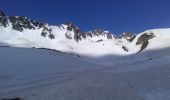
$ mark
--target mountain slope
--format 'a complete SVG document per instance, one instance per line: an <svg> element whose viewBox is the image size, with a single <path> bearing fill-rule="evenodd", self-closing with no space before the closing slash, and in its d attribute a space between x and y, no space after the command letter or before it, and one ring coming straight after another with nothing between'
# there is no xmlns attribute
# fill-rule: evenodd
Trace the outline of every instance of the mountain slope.
<svg viewBox="0 0 170 100"><path fill-rule="evenodd" d="M100 29L87 32L82 32L77 26L72 23L64 24L57 26L47 25L49 24L45 23L27 18L28 17L12 16L7 16L2 12L0 12L0 45L3 46L19 47L36 48L44 48L58 50L64 52L68 52L83 55L94 56L94 57L98 56L111 55L126 55L136 53L145 50L160 48L163 46L162 48L169 47L169 41L162 41L164 40L168 40L170 37L169 35L170 29L163 29L149 30L142 33L136 35L131 33L123 33L122 35L118 36L114 35L111 33L107 31L100 30ZM155 47L156 45L160 45L160 47Z"/></svg>
<svg viewBox="0 0 170 100"><path fill-rule="evenodd" d="M170 29L154 29L143 32L136 35L128 32L118 36L114 35L108 31L104 31L99 29L87 32L82 32L77 26L72 23L64 24L57 26L53 26L42 22L19 16L7 16L2 12L0 12L0 86L0 100L59 100L121 100L170 100L170 80L169 76L170 70L170 53L169 55L170 47Z"/></svg>

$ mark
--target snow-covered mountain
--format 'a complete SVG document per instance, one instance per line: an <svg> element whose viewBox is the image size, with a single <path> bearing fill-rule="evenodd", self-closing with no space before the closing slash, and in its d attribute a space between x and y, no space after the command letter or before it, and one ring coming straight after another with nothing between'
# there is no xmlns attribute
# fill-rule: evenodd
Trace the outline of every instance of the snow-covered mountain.
<svg viewBox="0 0 170 100"><path fill-rule="evenodd" d="M43 22L35 20L30 19L26 17L20 16L7 16L2 12L0 12L0 45L3 46L19 47L40 48L44 48L58 50L64 52L76 53L77 54L92 56L100 56L113 54L120 55L124 55L136 53L145 50L154 49L165 48L170 46L169 44L170 34L169 36L170 30L170 29L161 29L149 30L139 34L128 33L124 33L121 35L117 36L108 31L104 31L99 29L91 31L86 32L82 32L76 25L72 23L62 24L57 26L53 26Z"/></svg>
<svg viewBox="0 0 170 100"><path fill-rule="evenodd" d="M38 21L30 19L26 17L14 16L7 16L2 12L0 12L0 100L170 100L170 61L170 29L156 29L150 30L137 34L130 33L130 32L117 36L108 31L104 31L99 29L87 32L82 32L75 24L71 23L54 26ZM42 49L34 49L36 48L44 48Z"/></svg>

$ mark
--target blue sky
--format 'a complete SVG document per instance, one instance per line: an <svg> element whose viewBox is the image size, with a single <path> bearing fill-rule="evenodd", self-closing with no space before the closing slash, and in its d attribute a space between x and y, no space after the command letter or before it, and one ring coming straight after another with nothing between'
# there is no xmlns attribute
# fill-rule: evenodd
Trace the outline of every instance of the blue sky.
<svg viewBox="0 0 170 100"><path fill-rule="evenodd" d="M75 23L77 25L84 31L86 31L99 28L111 31L113 33L132 32L136 33L141 32L148 29L159 28L165 28L170 27L170 0L1 0L0 3L0 10L4 11L7 15L14 15L27 16L27 17L43 21L53 25L58 25L64 23L70 22L70 21Z"/></svg>

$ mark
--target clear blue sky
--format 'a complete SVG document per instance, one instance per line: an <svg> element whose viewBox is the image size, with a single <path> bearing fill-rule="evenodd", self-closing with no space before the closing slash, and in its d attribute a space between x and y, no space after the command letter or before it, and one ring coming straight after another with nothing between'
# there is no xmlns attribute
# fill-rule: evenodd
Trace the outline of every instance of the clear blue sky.
<svg viewBox="0 0 170 100"><path fill-rule="evenodd" d="M31 18L43 21L53 25L57 25L71 21L78 25L83 31L91 30L94 29L99 28L111 31L112 33L133 32L137 33L148 29L157 28L165 28L170 27L170 0L1 0L0 3L0 10L4 11L7 15L22 15Z"/></svg>

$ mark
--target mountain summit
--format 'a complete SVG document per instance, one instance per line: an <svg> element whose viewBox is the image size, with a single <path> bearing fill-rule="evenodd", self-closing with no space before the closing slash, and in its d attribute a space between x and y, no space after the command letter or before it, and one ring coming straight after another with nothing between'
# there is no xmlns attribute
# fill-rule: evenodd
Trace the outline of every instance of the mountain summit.
<svg viewBox="0 0 170 100"><path fill-rule="evenodd" d="M170 33L170 29L159 29L149 30L142 33L136 34L138 35L128 32L121 35L117 36L108 31L98 29L86 32L82 32L79 27L74 24L71 22L66 24L62 24L57 26L50 25L41 21L33 20L23 16L6 16L1 10L0 12L0 45L2 46L21 47L38 48L42 48L58 50L63 52L67 52L85 55L94 56L99 56L112 54L119 55L123 55L135 53L143 51L143 50L156 49L164 48L169 47L170 35L167 35Z"/></svg>

